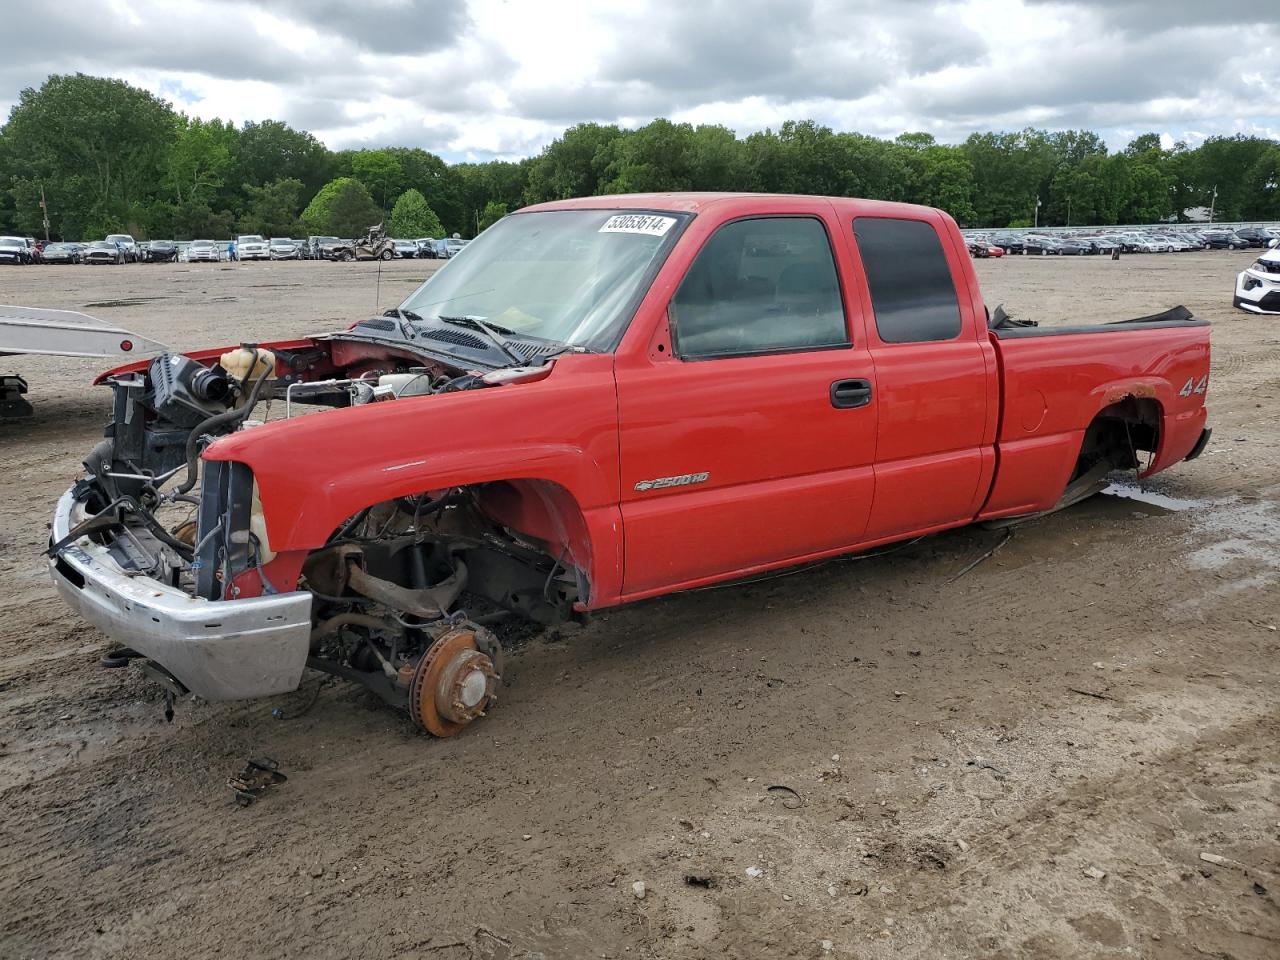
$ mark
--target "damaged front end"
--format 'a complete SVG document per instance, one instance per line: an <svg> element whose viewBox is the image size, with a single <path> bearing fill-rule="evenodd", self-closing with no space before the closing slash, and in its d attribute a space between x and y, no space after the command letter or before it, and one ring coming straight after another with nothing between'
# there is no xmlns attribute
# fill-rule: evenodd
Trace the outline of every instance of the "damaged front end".
<svg viewBox="0 0 1280 960"><path fill-rule="evenodd" d="M273 695L296 689L306 666L361 683L438 737L455 734L483 714L495 701L502 670L502 649L491 627L511 614L549 624L571 615L586 586L583 572L566 559L563 546L514 530L500 519L516 488L505 481L424 491L371 503L339 524L324 544L303 552L279 553L273 547L254 470L242 461L201 456L217 440L295 411L299 405L345 407L391 402L427 402L433 394L500 387L545 378L550 364L485 371L354 329L351 334L186 356L169 353L106 378L114 393L113 415L104 439L85 460L86 475L61 498L55 513L49 551L51 574L63 598L87 620L126 647L116 658L141 658L172 692L225 700Z"/></svg>

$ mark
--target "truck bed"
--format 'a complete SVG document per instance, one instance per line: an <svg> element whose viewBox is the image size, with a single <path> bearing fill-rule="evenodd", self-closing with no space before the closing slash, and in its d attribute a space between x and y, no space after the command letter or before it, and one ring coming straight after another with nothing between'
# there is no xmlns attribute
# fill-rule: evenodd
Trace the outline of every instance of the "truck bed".
<svg viewBox="0 0 1280 960"><path fill-rule="evenodd" d="M990 333L1001 375L1003 400L996 442L998 463L995 482L981 515L984 519L1052 509L1047 491L1061 491L1077 472L1086 434L1101 412L1124 404L1129 411L1140 410L1151 426L1150 449L1138 464L1141 477L1173 465L1198 450L1206 421L1204 401L1209 375L1209 322L1195 319L1184 306L1160 314L1105 324L1042 327L999 322L994 316ZM1139 455L1144 452L1139 439L1133 441Z"/></svg>

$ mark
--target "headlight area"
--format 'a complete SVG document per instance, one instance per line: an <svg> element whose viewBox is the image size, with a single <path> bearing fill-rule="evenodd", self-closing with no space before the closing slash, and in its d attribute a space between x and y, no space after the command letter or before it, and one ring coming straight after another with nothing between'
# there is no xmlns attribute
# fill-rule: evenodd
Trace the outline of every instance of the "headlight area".
<svg viewBox="0 0 1280 960"><path fill-rule="evenodd" d="M181 355L165 354L153 360L145 371L112 377L113 415L105 436L84 461L86 475L71 489L79 521L68 531L66 544L88 535L109 550L111 560L125 573L149 577L198 597L218 600L206 579L215 572L196 562L197 554L222 548L218 536L208 535L218 522L201 520L211 498L193 494L200 482L202 444L241 428L273 377L275 358L269 351L247 346L223 356L224 363L210 368ZM209 493L230 496L246 486L245 533L238 537L240 550L225 550L228 563L246 560L261 562L264 549L249 550L266 536L264 526L256 541L249 534L253 494L252 475L242 463L234 470L215 464L218 487ZM234 497L225 508L240 515L240 503ZM54 543L51 554L65 544ZM221 518L227 532L229 519Z"/></svg>

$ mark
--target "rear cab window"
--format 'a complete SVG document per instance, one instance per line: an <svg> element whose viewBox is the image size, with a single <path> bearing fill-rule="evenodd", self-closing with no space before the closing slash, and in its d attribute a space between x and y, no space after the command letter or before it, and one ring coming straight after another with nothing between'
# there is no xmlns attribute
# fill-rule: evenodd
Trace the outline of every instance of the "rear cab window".
<svg viewBox="0 0 1280 960"><path fill-rule="evenodd" d="M894 344L945 341L957 338L961 333L962 321L954 280L939 236L933 225L925 221L877 217L858 217L853 220L854 234L871 298L877 332L884 343Z"/></svg>
<svg viewBox="0 0 1280 960"><path fill-rule="evenodd" d="M780 216L740 219L723 225L708 239L695 258L671 302L669 316L675 338L677 355L686 360L707 359L845 347L851 345L830 237L821 220L807 216Z"/></svg>

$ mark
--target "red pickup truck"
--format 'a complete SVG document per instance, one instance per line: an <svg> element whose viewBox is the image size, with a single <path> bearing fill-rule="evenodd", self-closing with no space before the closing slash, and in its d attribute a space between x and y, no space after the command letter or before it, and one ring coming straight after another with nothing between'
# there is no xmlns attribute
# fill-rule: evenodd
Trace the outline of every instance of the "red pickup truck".
<svg viewBox="0 0 1280 960"><path fill-rule="evenodd" d="M1086 326L1034 326L985 309L963 238L948 215L931 208L851 199L761 195L671 194L578 199L524 208L486 231L399 306L332 335L162 357L102 375L114 391L114 421L55 512L49 564L61 594L88 620L126 645L116 662L136 657L171 690L227 700L294 690L306 665L366 684L436 735L457 733L490 707L498 690L502 651L489 626L512 613L549 623L598 609L986 520L1040 514L1096 491L1107 472L1133 468L1143 477L1199 454L1206 441L1209 326L1180 307L1152 317ZM250 415L272 397L276 418L259 424Z"/></svg>

